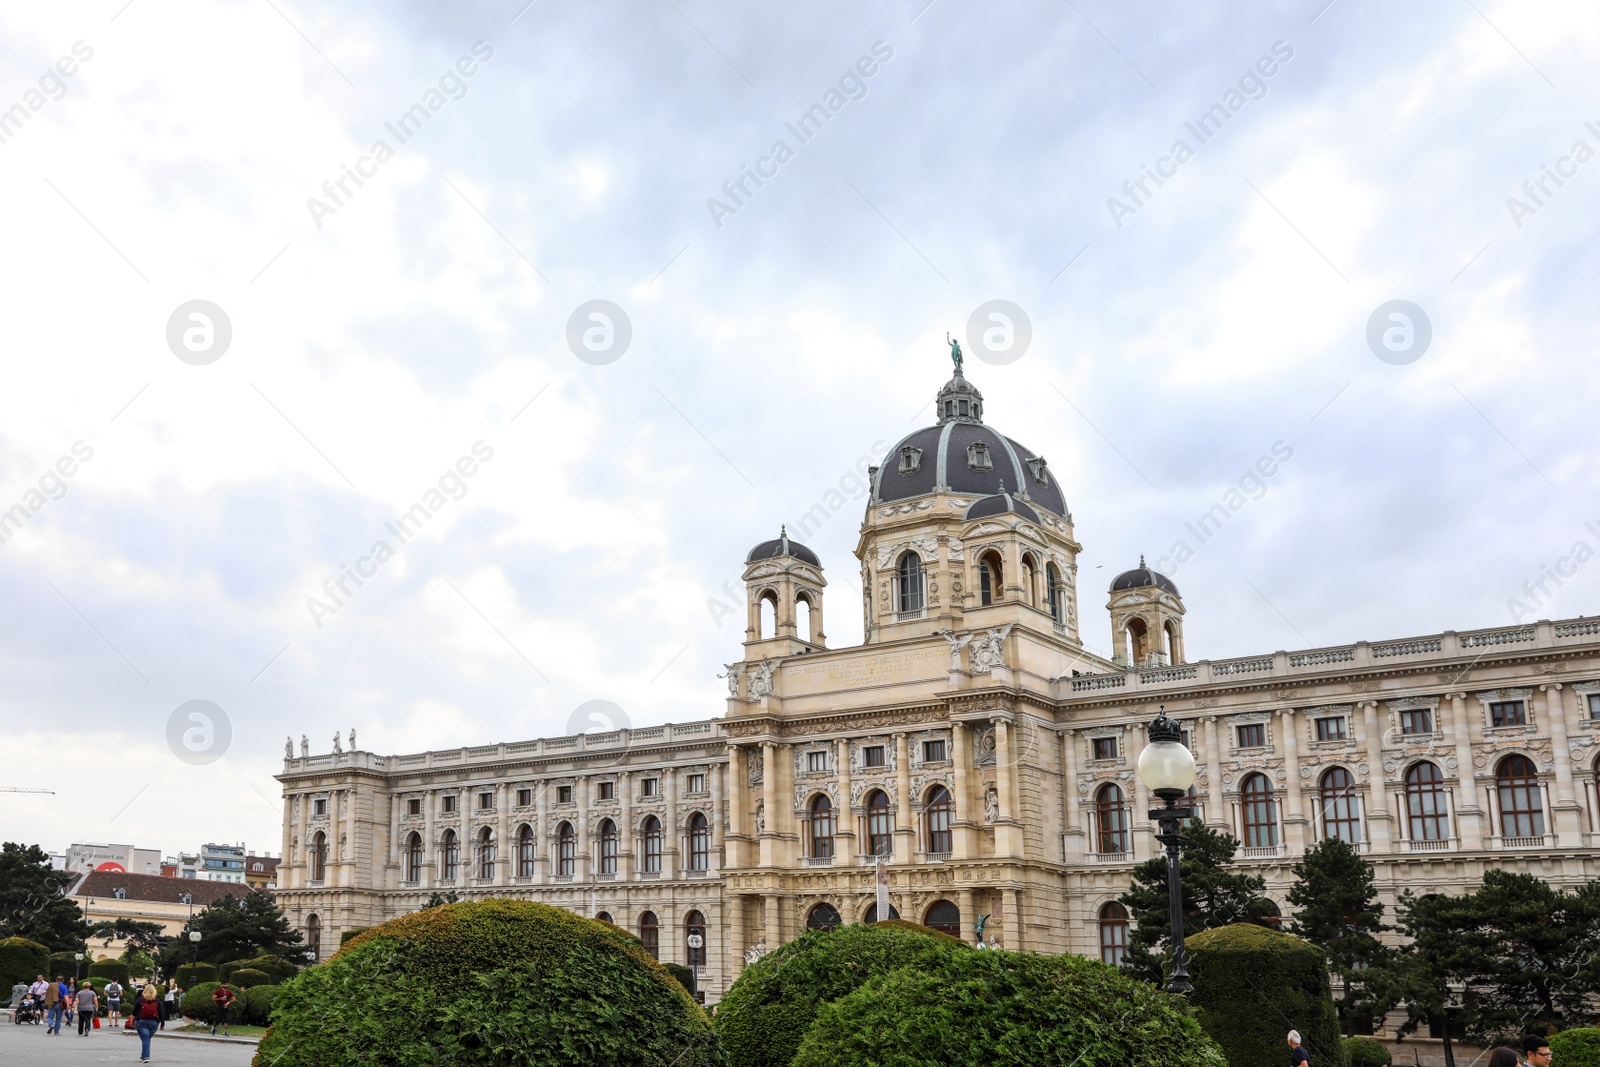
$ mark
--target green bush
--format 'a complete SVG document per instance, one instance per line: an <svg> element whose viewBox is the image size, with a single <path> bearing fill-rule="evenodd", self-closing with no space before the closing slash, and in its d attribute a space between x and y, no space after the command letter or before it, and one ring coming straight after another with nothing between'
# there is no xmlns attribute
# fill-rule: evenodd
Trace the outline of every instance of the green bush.
<svg viewBox="0 0 1600 1067"><path fill-rule="evenodd" d="M249 986L243 999L245 1007L243 1020L247 1025L262 1026L267 1025L278 986L273 984Z"/></svg>
<svg viewBox="0 0 1600 1067"><path fill-rule="evenodd" d="M692 995L695 991L695 975L692 969L684 965L671 962L663 962L662 966L667 970L670 975Z"/></svg>
<svg viewBox="0 0 1600 1067"><path fill-rule="evenodd" d="M1302 940L1265 927L1246 923L1211 929L1186 939L1195 991L1191 998L1202 1026L1222 1048L1231 1067L1280 1067L1288 1058L1286 1035L1291 1028L1300 1032L1303 1045L1315 1067L1344 1067L1345 1057L1331 991L1327 957L1321 949Z"/></svg>
<svg viewBox="0 0 1600 1067"><path fill-rule="evenodd" d="M1392 1054L1382 1042L1372 1038L1359 1036L1347 1038L1342 1042L1349 1067L1392 1067Z"/></svg>
<svg viewBox="0 0 1600 1067"><path fill-rule="evenodd" d="M212 995L223 983L212 981L201 983L185 991L178 1007L182 1015L208 1026L215 1022L215 1009ZM240 1021L240 1006L247 991L229 983L237 999L231 1016L233 1021Z"/></svg>
<svg viewBox="0 0 1600 1067"><path fill-rule="evenodd" d="M301 969L296 965L276 956L265 955L226 963L220 965L218 977L223 981L231 981L236 971L242 969L253 969L267 974L273 983L280 983L292 977Z"/></svg>
<svg viewBox="0 0 1600 1067"><path fill-rule="evenodd" d="M547 905L524 900L492 899L448 904L409 914L352 938L330 959L280 986L272 1006L271 1027L259 1046L255 1063L280 1067L341 1067L375 1062L399 1067L430 1067L439 1063L572 1065L675 1064L679 1067L722 1067L723 1061L704 1012L636 940L602 924Z"/></svg>
<svg viewBox="0 0 1600 1067"><path fill-rule="evenodd" d="M904 966L939 971L955 956L973 951L955 938L912 923L888 921L877 924L845 926L831 931L809 931L793 942L784 944L745 969L719 1003L714 1025L730 1067L787 1067L821 1006L855 990L868 980Z"/></svg>
<svg viewBox="0 0 1600 1067"><path fill-rule="evenodd" d="M177 968L175 979L179 987L186 990L198 984L208 983L219 984L220 977L217 966L203 961L196 965L184 964Z"/></svg>
<svg viewBox="0 0 1600 1067"><path fill-rule="evenodd" d="M370 927L353 927L343 931L340 936L340 944L341 948L350 940L372 928Z"/></svg>
<svg viewBox="0 0 1600 1067"><path fill-rule="evenodd" d="M1049 956L999 951L956 953L937 971L906 967L871 979L855 991L820 1007L792 1062L793 1067L876 1067L883 1064L938 1064L953 1067L1034 1067L1041 1064L1071 1064L1081 1067L1229 1067L1218 1046L1162 992L1107 965L1078 956Z"/></svg>
<svg viewBox="0 0 1600 1067"><path fill-rule="evenodd" d="M70 981L76 976L81 978L85 973L85 969L92 964L87 952L83 961L77 961L73 952L55 952L48 956L45 971L47 979L52 979L59 975Z"/></svg>
<svg viewBox="0 0 1600 1067"><path fill-rule="evenodd" d="M12 986L18 983L31 984L37 976L47 971L50 954L47 946L24 938L13 937L0 940L0 988L8 995Z"/></svg>
<svg viewBox="0 0 1600 1067"><path fill-rule="evenodd" d="M251 968L239 968L234 970L229 980L230 984L243 988L249 988L253 986L273 984L269 975L262 971Z"/></svg>
<svg viewBox="0 0 1600 1067"><path fill-rule="evenodd" d="M1552 1062L1563 1067L1600 1067L1600 1027L1570 1029L1551 1035L1549 1043L1553 1055Z"/></svg>
<svg viewBox="0 0 1600 1067"><path fill-rule="evenodd" d="M103 960L94 963L88 967L88 973L90 977L116 978L121 984L126 985L130 977L130 970L129 965L119 960Z"/></svg>

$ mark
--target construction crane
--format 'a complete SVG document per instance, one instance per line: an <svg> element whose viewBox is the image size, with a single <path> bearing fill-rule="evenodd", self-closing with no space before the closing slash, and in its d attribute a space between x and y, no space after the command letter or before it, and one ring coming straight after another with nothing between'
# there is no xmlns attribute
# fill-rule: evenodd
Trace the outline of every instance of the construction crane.
<svg viewBox="0 0 1600 1067"><path fill-rule="evenodd" d="M37 793L54 795L54 791L48 789L36 787L8 787L0 786L0 792L23 793Z"/></svg>

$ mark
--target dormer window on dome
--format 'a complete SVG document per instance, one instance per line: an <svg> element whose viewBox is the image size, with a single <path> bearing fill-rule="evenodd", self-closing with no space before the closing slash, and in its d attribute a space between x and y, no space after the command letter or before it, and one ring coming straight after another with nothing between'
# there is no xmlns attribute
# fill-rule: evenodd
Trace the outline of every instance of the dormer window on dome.
<svg viewBox="0 0 1600 1067"><path fill-rule="evenodd" d="M920 464L922 449L910 446L900 448L898 471L902 474L908 474L920 470Z"/></svg>
<svg viewBox="0 0 1600 1067"><path fill-rule="evenodd" d="M1040 455L1026 461L1027 466L1034 479L1041 484L1049 485L1049 476L1046 459Z"/></svg>
<svg viewBox="0 0 1600 1067"><path fill-rule="evenodd" d="M978 470L990 470L994 467L988 445L982 442L970 444L967 450L967 461L969 469Z"/></svg>

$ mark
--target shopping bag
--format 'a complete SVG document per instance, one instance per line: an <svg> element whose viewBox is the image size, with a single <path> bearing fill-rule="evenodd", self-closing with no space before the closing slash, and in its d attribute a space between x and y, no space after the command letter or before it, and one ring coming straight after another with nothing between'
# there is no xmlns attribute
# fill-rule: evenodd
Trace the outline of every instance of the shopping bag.
<svg viewBox="0 0 1600 1067"><path fill-rule="evenodd" d="M93 1018L93 1029L100 1029L100 1019L98 1015Z"/></svg>
<svg viewBox="0 0 1600 1067"><path fill-rule="evenodd" d="M131 1016L124 1020L124 1028L130 1030L135 1029L135 1019Z"/></svg>

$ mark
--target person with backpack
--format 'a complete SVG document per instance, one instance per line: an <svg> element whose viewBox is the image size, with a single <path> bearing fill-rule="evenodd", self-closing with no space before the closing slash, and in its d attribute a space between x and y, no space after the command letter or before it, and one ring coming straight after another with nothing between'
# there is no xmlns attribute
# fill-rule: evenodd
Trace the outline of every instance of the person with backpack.
<svg viewBox="0 0 1600 1067"><path fill-rule="evenodd" d="M150 1062L151 1040L155 1033L165 1021L165 1012L162 1001L157 998L157 993L154 985L146 985L132 1008L131 1016L141 1041L141 1063Z"/></svg>
<svg viewBox="0 0 1600 1067"><path fill-rule="evenodd" d="M98 998L92 984L86 981L78 990L75 997L78 1021L78 1030L79 1036L84 1036L92 1030L98 1009Z"/></svg>
<svg viewBox="0 0 1600 1067"><path fill-rule="evenodd" d="M107 1003L109 1023L114 1026L120 1022L120 1010L123 988L117 981L114 976L105 988Z"/></svg>
<svg viewBox="0 0 1600 1067"><path fill-rule="evenodd" d="M47 984L44 994L44 1002L47 1018L47 1034L54 1035L59 1033L62 1018L65 984L59 974L55 981Z"/></svg>
<svg viewBox="0 0 1600 1067"><path fill-rule="evenodd" d="M218 986L212 996L215 1015L210 1034L215 1035L220 1025L223 1036L228 1036L230 1012L236 996L231 988L225 983Z"/></svg>

